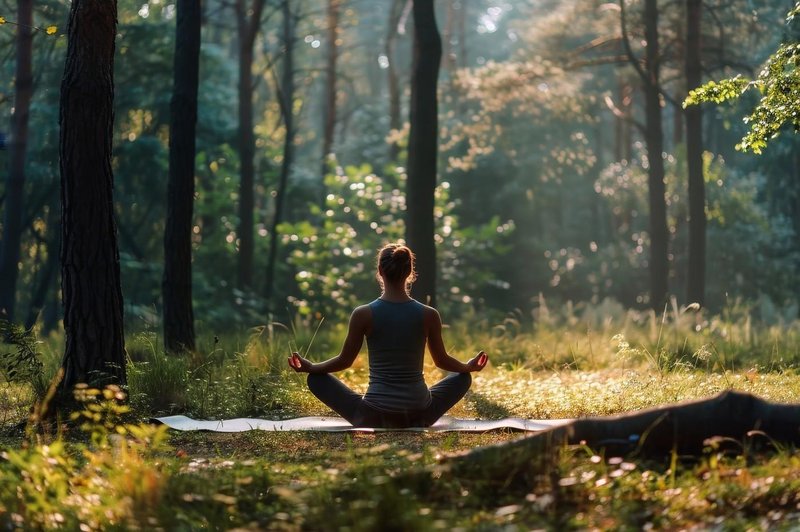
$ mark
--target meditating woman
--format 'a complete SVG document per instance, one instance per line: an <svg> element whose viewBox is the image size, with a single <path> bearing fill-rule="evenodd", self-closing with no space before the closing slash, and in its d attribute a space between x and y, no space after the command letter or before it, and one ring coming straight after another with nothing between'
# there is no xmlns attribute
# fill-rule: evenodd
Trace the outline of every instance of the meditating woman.
<svg viewBox="0 0 800 532"><path fill-rule="evenodd" d="M356 427L393 427L430 426L465 395L471 384L471 372L483 370L489 358L483 350L465 364L447 354L442 338L442 321L436 310L413 299L409 295L410 285L416 278L413 253L407 246L389 243L379 251L377 259L377 278L382 290L380 297L369 304L357 307L351 314L348 332L340 354L323 362L313 363L294 352L287 362L295 371L309 373L307 381L310 390L320 400ZM330 373L350 368L361 348L365 336L367 340L369 359L369 386L364 396L352 391ZM423 377L423 361L426 342L436 367L452 373L428 389Z"/></svg>

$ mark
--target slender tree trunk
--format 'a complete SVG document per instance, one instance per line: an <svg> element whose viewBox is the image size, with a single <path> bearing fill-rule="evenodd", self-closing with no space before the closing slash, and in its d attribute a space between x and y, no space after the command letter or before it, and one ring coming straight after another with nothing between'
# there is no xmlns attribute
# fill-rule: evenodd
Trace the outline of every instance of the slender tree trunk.
<svg viewBox="0 0 800 532"><path fill-rule="evenodd" d="M651 305L656 310L662 309L667 298L668 288L668 235L666 215L663 150L663 130L659 88L660 55L658 37L658 14L657 0L646 0L644 9L646 49L646 70L648 78L644 84L646 121L645 139L647 148L649 168L648 172L650 219L650 238L651 242L650 259Z"/></svg>
<svg viewBox="0 0 800 532"><path fill-rule="evenodd" d="M684 110L680 108L673 108L673 139L672 137L673 147L677 147L684 142L684 131L685 127L684 125L685 117ZM679 94L675 96L676 101L680 101L682 98Z"/></svg>
<svg viewBox="0 0 800 532"><path fill-rule="evenodd" d="M46 258L37 275L37 281L31 295L31 300L24 325L27 330L35 325L47 302L47 297L56 279L58 271L58 261L59 233L57 229L61 210L51 202L46 208L46 230L43 235L50 238L44 240ZM55 187L53 193L51 199L54 199Z"/></svg>
<svg viewBox="0 0 800 532"><path fill-rule="evenodd" d="M466 68L468 66L468 62L466 40L466 22L468 5L469 1L467 0L461 0L459 12L458 26L459 38L458 36L459 52L456 63L462 68Z"/></svg>
<svg viewBox="0 0 800 532"><path fill-rule="evenodd" d="M455 21L456 13L455 5L456 0L447 0L446 16L445 25L442 34L443 46L442 55L442 67L451 80L455 67L455 54L452 43L453 39L453 26Z"/></svg>
<svg viewBox="0 0 800 532"><path fill-rule="evenodd" d="M688 171L689 229L688 302L705 303L706 238L705 194L703 160L702 108L697 104L686 109L686 144ZM702 73L700 60L702 0L688 0L687 11L687 38L685 72L688 89L697 88L702 82Z"/></svg>
<svg viewBox="0 0 800 532"><path fill-rule="evenodd" d="M410 131L408 145L408 168L406 226L407 241L417 257L417 264L420 274L412 289L412 295L420 301L435 305L436 297L436 251L434 239L434 196L437 178L438 132L438 114L437 85L442 49L441 41L437 27L433 0L414 0L413 10L414 32L414 44L410 109Z"/></svg>
<svg viewBox="0 0 800 532"><path fill-rule="evenodd" d="M60 107L60 157L62 216L62 286L65 315L66 346L63 361L64 376L60 386L62 392L69 392L75 384L83 382L99 385L107 382L126 383L126 375L123 327L123 302L120 284L120 269L113 201L112 149L114 84L113 71L118 3L114 0L73 0L70 11L65 71L62 79Z"/></svg>
<svg viewBox="0 0 800 532"><path fill-rule="evenodd" d="M46 303L46 299L56 275L58 263L58 257L56 253L56 247L48 242L47 249L47 256L38 276L37 282L33 291L27 317L24 324L26 329L32 328L36 323L42 310ZM48 227L51 227L48 223Z"/></svg>
<svg viewBox="0 0 800 532"><path fill-rule="evenodd" d="M286 191L288 184L288 179L294 159L294 139L295 133L293 111L293 106L295 89L294 74L294 57L295 23L289 0L283 0L282 6L283 16L283 30L284 52L282 76L279 93L280 106L284 120L285 129L284 150L276 198L275 210L270 233L270 243L266 275L266 284L265 297L269 306L270 313L274 305L272 301L277 253L277 248L279 243L278 226L282 222Z"/></svg>
<svg viewBox="0 0 800 532"><path fill-rule="evenodd" d="M396 63L396 46L398 34L398 27L406 0L393 0L390 10L384 52L387 58L388 63L387 74L387 81L389 96L389 126L390 130L398 130L402 127L401 118L400 93ZM398 162L400 148L396 142L389 142L389 160L392 162Z"/></svg>
<svg viewBox="0 0 800 532"><path fill-rule="evenodd" d="M323 133L323 142L321 172L322 185L321 190L324 205L325 192L324 178L328 171L328 157L332 152L333 147L337 112L337 71L339 28L340 0L328 0L327 22L328 26L328 49L326 69L325 103ZM292 46L287 43L287 47Z"/></svg>
<svg viewBox="0 0 800 532"><path fill-rule="evenodd" d="M162 284L164 332L164 345L168 352L176 353L195 349L195 337L192 300L192 289L191 242L192 234L196 145L196 132L202 9L200 0L178 0L177 11L173 93L170 106L169 179L167 194L167 215L164 239L165 264Z"/></svg>
<svg viewBox="0 0 800 532"><path fill-rule="evenodd" d="M247 0L236 0L237 24L239 35L239 74L238 97L240 175L239 208L239 225L237 233L239 241L238 270L237 282L240 289L248 288L252 284L254 253L254 173L255 137L253 129L253 92L254 88L252 70L255 40L260 27L261 14L263 10L264 0L253 0L252 6L246 6Z"/></svg>
<svg viewBox="0 0 800 532"><path fill-rule="evenodd" d="M632 88L628 81L620 78L617 84L620 116L615 115L614 120L615 143L614 144L614 157L616 161L625 160L630 160L631 140L631 124L632 118L631 114Z"/></svg>
<svg viewBox="0 0 800 532"><path fill-rule="evenodd" d="M3 237L0 249L0 318L14 320L14 311L22 230L26 155L28 140L29 112L33 89L32 62L32 22L33 0L17 0L17 20L15 90L14 112L11 125L10 166L7 179L4 215L3 220Z"/></svg>

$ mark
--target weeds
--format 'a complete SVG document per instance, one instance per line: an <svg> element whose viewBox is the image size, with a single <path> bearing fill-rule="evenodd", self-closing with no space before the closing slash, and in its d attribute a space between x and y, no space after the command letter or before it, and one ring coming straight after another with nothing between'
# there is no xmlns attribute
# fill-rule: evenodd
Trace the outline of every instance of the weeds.
<svg viewBox="0 0 800 532"><path fill-rule="evenodd" d="M129 389L77 389L83 405L73 421L76 429L51 435L28 431L25 442L0 438L0 528L126 529L254 528L375 530L394 527L406 529L655 528L790 528L800 522L800 459L794 449L777 446L755 430L745 442L710 440L702 457L687 458L674 453L661 459L606 456L599 450L579 446L562 448L551 456L541 456L526 468L499 479L449 477L434 467L438 455L521 437L512 433L343 435L306 433L166 434L163 428L129 422L159 413L180 413L209 418L251 416L278 418L329 413L306 391L302 378L285 368L285 356L296 349L318 360L336 353L346 330L319 321L259 326L243 337L221 334L200 338L197 352L185 357L165 356L152 332L129 337ZM717 316L671 304L663 313L626 311L612 304L548 307L542 299L534 317L515 312L494 323L480 318L449 324L444 339L452 355L465 359L480 348L489 351L492 367L476 375L471 393L452 412L459 416L557 418L610 414L715 394L731 387L777 401L796 401L800 393L800 324L791 321L763 325L739 309ZM28 382L0 383L0 404L6 424L25 418L34 393ZM364 356L340 376L353 388L363 390L368 382ZM49 340L32 344L45 368L54 363ZM432 475L399 482L422 466L431 467ZM438 372L428 363L425 375L433 382Z"/></svg>

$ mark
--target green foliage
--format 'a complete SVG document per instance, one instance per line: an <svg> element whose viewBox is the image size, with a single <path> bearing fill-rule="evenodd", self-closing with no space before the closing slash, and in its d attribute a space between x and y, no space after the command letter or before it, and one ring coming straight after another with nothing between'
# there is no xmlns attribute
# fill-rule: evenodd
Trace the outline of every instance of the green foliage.
<svg viewBox="0 0 800 532"><path fill-rule="evenodd" d="M800 128L800 71L798 67L798 57L800 57L800 44L795 38L780 44L762 68L755 80L748 80L740 76L716 82L712 81L699 88L690 91L682 106L696 105L702 102L710 102L719 103L741 97L748 89L755 87L761 94L761 98L744 121L750 129L736 146L736 150L749 151L760 154L770 141L778 135L785 125L791 125L796 133ZM787 23L791 26L800 7L797 3L787 16Z"/></svg>
<svg viewBox="0 0 800 532"><path fill-rule="evenodd" d="M4 320L0 320L0 369L0 373L8 383L22 383L30 385L37 398L42 398L47 387L44 376L43 365L40 354L37 349L40 344L32 330L28 330Z"/></svg>
<svg viewBox="0 0 800 532"><path fill-rule="evenodd" d="M355 306L373 299L377 293L374 260L377 251L386 243L401 240L404 234L405 199L402 193L406 177L403 173L389 173L384 177L376 176L368 165L343 167L335 167L335 172L326 176L327 197L325 211L314 205L310 206L311 216L319 222L304 221L280 226L283 243L291 248L289 262L297 272L295 277L301 296L289 298L302 315L341 319L345 318ZM455 202L450 199L450 183L444 181L436 188L435 199L437 261L440 265L438 282L443 303L452 302L454 308L477 299L486 286L507 284L493 274L493 266L511 251L508 236L515 229L512 221L501 223L499 217L491 218L488 222L462 230L454 213ZM426 276L430 272L418 272Z"/></svg>

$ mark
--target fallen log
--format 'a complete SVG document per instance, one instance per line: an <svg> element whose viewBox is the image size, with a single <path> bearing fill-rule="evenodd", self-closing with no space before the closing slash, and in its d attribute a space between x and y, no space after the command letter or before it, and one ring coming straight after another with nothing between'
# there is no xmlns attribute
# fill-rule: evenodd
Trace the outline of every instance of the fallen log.
<svg viewBox="0 0 800 532"><path fill-rule="evenodd" d="M800 404L783 404L767 401L750 394L733 391L727 391L711 398L662 406L632 413L603 417L584 418L516 440L478 448L461 453L444 457L438 467L458 476L476 474L491 476L495 473L502 475L513 474L514 470L528 469L532 461L539 461L547 452L564 445L584 444L593 449L613 449L614 453L625 454L633 452L649 455L676 452L681 455L698 454L715 438L726 438L742 442L755 435L774 443L800 445Z"/></svg>

